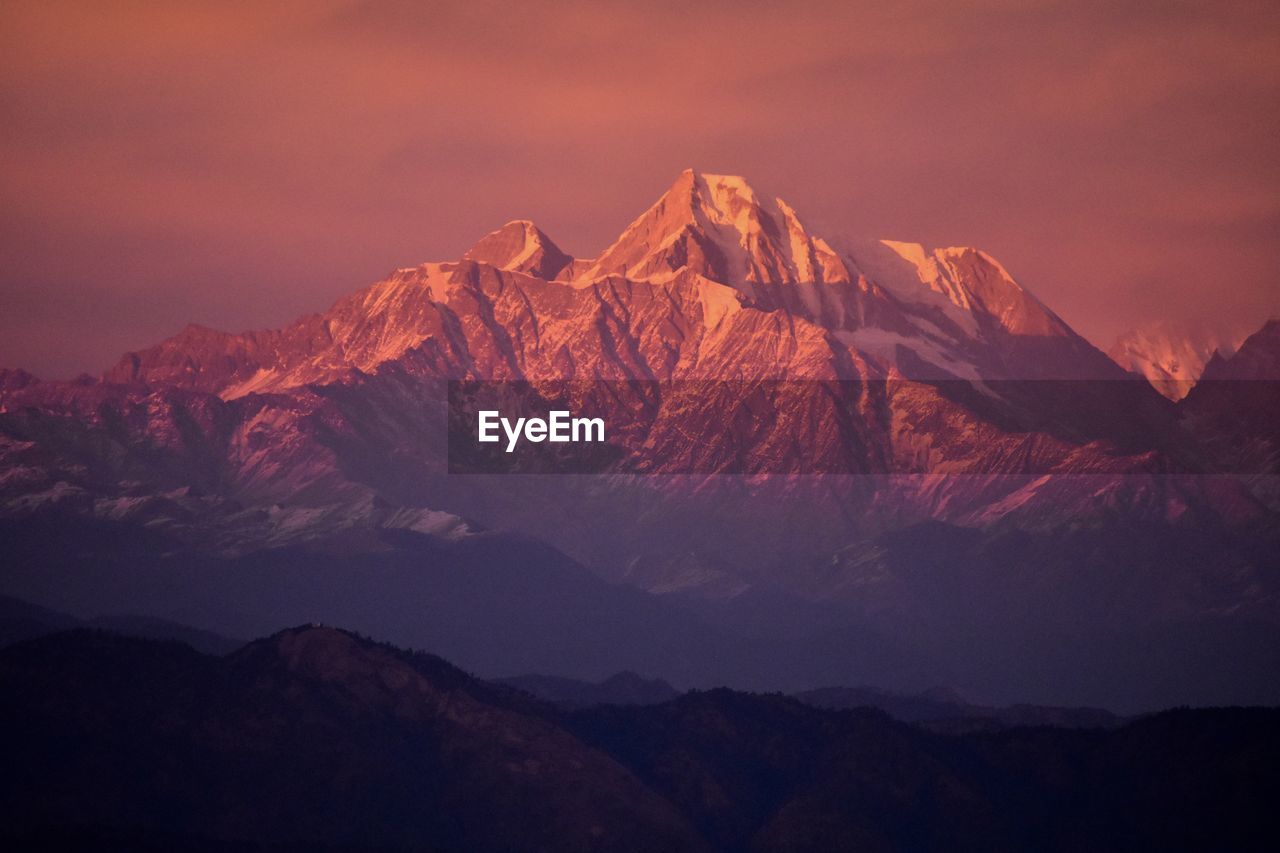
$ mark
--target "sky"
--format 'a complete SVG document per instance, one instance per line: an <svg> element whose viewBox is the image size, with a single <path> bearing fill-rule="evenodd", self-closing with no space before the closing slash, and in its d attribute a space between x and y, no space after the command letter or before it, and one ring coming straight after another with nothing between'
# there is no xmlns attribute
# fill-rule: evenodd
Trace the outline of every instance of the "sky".
<svg viewBox="0 0 1280 853"><path fill-rule="evenodd" d="M0 364L54 378L95 372L193 322L234 331L281 326L403 266L453 258L508 219L530 218L572 255L595 256L688 167L736 175L785 198L816 231L985 248L1076 329L1104 348L1128 327L1159 320L1257 326L1280 308L1280 4L999 0L971 2L441 2L6 2L0 14Z"/></svg>

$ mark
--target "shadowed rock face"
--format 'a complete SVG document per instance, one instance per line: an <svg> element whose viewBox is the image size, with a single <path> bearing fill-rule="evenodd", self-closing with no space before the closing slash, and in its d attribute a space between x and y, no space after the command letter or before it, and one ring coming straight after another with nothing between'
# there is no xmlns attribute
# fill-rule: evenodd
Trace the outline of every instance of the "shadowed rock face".
<svg viewBox="0 0 1280 853"><path fill-rule="evenodd" d="M1277 840L1269 811L1279 783L1275 711L1239 709L1168 712L1105 731L1034 728L948 736L930 734L868 709L824 711L778 695L762 696L720 690L691 694L656 706L609 707L566 713L505 687L478 681L437 657L400 651L335 629L314 626L286 630L222 658L205 657L184 646L78 630L0 649L0 743L11 769L0 781L0 840L20 848L263 849L582 851L831 850L851 845L886 850L1174 850L1267 848Z"/></svg>
<svg viewBox="0 0 1280 853"><path fill-rule="evenodd" d="M1280 512L1280 433L1276 426L1280 421L1280 320L1273 319L1242 343L1237 353L1229 357L1216 353L1206 366L1200 382L1188 394L1181 407L1182 421L1187 430L1196 435L1220 469L1234 472L1251 485L1251 491L1274 512Z"/></svg>
<svg viewBox="0 0 1280 853"><path fill-rule="evenodd" d="M1275 382L1280 381L1280 320L1272 319L1258 331L1248 337L1234 354L1215 353L1215 357L1206 365L1203 378L1212 381L1260 381Z"/></svg>

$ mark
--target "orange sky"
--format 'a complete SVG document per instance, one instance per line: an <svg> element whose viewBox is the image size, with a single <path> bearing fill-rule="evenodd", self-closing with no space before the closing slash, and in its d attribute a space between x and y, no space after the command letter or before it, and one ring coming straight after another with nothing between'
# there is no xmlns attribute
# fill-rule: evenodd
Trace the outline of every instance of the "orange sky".
<svg viewBox="0 0 1280 853"><path fill-rule="evenodd" d="M1257 322L1280 308L1280 4L979 1L972 3L688 3L170 2L7 2L0 7L0 363L55 377L105 367L123 351L153 342L192 321L235 330L279 325L404 265L456 257L475 239L513 217L533 218L570 253L594 255L688 166L742 175L788 199L815 226L878 236L985 247L1075 327L1104 347L1126 326L1158 318Z"/></svg>

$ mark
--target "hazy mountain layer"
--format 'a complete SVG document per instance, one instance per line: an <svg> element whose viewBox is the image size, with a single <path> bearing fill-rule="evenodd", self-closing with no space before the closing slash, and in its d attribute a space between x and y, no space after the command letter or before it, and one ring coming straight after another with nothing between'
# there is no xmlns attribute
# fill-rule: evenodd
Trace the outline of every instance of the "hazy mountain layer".
<svg viewBox="0 0 1280 853"><path fill-rule="evenodd" d="M15 848L99 849L588 850L1002 850L1267 849L1277 841L1270 809L1278 788L1275 710L1223 709L1166 712L1107 731L1030 728L950 737L927 733L872 710L821 710L786 697L716 691L689 694L662 704L561 712L517 691L478 681L439 658L380 645L336 629L312 626L283 631L218 660L184 646L81 631L52 636L0 650L0 743L13 768L0 782L0 837Z"/></svg>

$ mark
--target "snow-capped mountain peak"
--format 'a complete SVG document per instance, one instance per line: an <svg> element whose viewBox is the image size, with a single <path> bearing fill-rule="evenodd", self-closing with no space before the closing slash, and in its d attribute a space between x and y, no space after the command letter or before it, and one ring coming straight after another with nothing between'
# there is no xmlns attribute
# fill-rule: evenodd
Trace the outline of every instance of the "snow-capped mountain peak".
<svg viewBox="0 0 1280 853"><path fill-rule="evenodd" d="M1108 350L1108 355L1124 369L1144 376L1160 393L1175 401L1184 398L1199 379L1215 353L1224 358L1232 356L1247 337L1247 330L1203 323L1156 322L1135 328L1119 336Z"/></svg>
<svg viewBox="0 0 1280 853"><path fill-rule="evenodd" d="M582 287L613 275L633 281L666 282L683 269L739 291L746 300L769 311L781 307L833 328L851 332L870 326L901 336L931 335L938 339L928 346L961 351L1000 336L1039 338L1074 338L1072 330L987 253L970 247L927 248L915 242L832 239L811 232L788 202L757 190L741 176L706 173L684 170L669 189L594 261L580 262L572 282Z"/></svg>
<svg viewBox="0 0 1280 853"><path fill-rule="evenodd" d="M513 220L482 238L463 255L463 259L486 263L506 271L521 272L552 280L566 267L573 262L573 258L561 250L548 236L529 220Z"/></svg>
<svg viewBox="0 0 1280 853"><path fill-rule="evenodd" d="M1008 334L1041 337L1062 337L1074 334L1068 326L1012 276L1003 265L987 252L971 247L928 248L919 243L888 240L851 242L848 250L858 269L906 303L938 310L970 336L996 329Z"/></svg>
<svg viewBox="0 0 1280 853"><path fill-rule="evenodd" d="M826 241L809 235L790 205L757 192L743 177L705 173L685 169L663 196L631 224L618 239L576 277L577 283L587 283L613 274L633 280L663 281L685 266L706 278L753 294L752 284L782 284L812 281L849 281L851 272Z"/></svg>
<svg viewBox="0 0 1280 853"><path fill-rule="evenodd" d="M686 171L595 260L574 260L530 221L516 219L482 238L457 262L430 263L395 271L391 276L281 330L237 335L190 331L142 352L128 354L106 375L114 381L172 380L231 399L327 381L356 372L366 374L411 355L415 371L442 376L597 375L615 377L651 377L748 369L788 376L821 376L848 371L930 378L1123 378L1123 372L1030 294L990 254L971 248L932 248L896 241L836 242L812 232L787 202L760 192L741 177ZM753 362L748 353L773 353Z"/></svg>

